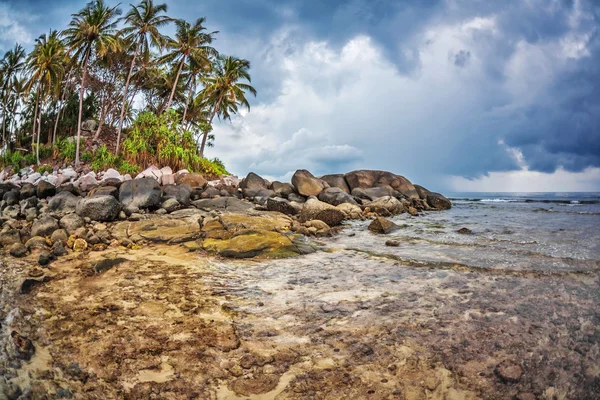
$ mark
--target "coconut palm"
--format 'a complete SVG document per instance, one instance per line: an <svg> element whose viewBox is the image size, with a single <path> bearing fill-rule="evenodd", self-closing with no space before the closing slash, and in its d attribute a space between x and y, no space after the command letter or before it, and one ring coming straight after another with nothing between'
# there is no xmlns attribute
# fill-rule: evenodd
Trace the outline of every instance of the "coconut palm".
<svg viewBox="0 0 600 400"><path fill-rule="evenodd" d="M36 159L39 166L39 146L41 130L41 118L43 106L43 101L48 94L57 93L64 71L64 58L65 50L63 42L60 39L57 31L52 31L47 35L42 35L37 39L33 50L28 57L28 68L30 72L30 76L28 86L31 89L35 84L37 94L36 107L40 115L37 134ZM33 131L32 135L35 135L35 120L34 118Z"/></svg>
<svg viewBox="0 0 600 400"><path fill-rule="evenodd" d="M70 47L69 51L74 59L81 62L82 70L82 74L79 98L79 108L77 132L75 165L79 166L80 145L81 127L83 107L83 100L86 82L86 78L88 63L91 57L102 56L111 51L116 51L119 47L119 42L117 36L117 25L118 21L117 17L122 13L118 6L110 7L106 6L103 0L94 0L86 5L79 13L71 15L73 18L68 27L64 32L65 39Z"/></svg>
<svg viewBox="0 0 600 400"><path fill-rule="evenodd" d="M182 119L182 124L184 124L186 120L186 115L188 111L188 107L191 106L190 101L192 97L196 91L197 81L197 77L201 74L210 72L212 64L205 59L197 60L193 57L190 57L190 61L188 67L188 72L187 70L188 77L187 82L185 86L188 88L188 92L186 101L185 101Z"/></svg>
<svg viewBox="0 0 600 400"><path fill-rule="evenodd" d="M2 71L3 79L2 85L0 85L1 98L3 109L2 136L5 141L6 139L6 123L8 104L8 98L10 91L10 86L13 82L13 78L17 76L25 67L25 49L17 43L14 48L6 52L3 58L0 62L0 70Z"/></svg>
<svg viewBox="0 0 600 400"><path fill-rule="evenodd" d="M176 27L175 39L169 38L166 47L171 51L159 59L162 63L179 64L174 84L172 86L172 90L165 108L169 109L172 103L181 73L186 62L190 58L195 59L197 63L204 64L210 62L210 58L219 55L213 47L209 46L218 32L206 33L204 25L205 18L200 18L192 25L186 21L181 19L175 21Z"/></svg>
<svg viewBox="0 0 600 400"><path fill-rule="evenodd" d="M125 19L127 26L120 31L127 41L135 46L124 89L123 98L119 123L117 129L117 138L115 154L118 154L122 127L126 109L128 89L138 54L141 53L147 58L150 52L151 45L161 48L166 44L166 38L160 33L158 28L172 21L172 19L160 13L167 13L167 4L154 5L153 0L143 0L136 6L132 5L130 11L126 14Z"/></svg>
<svg viewBox="0 0 600 400"><path fill-rule="evenodd" d="M231 115L238 112L238 106L243 105L250 111L250 105L245 96L247 91L256 96L256 89L250 85L251 79L249 72L250 66L250 61L229 56L227 57L220 57L214 65L212 74L203 80L205 87L200 94L202 101L212 108L212 112L208 124L211 125L215 115L222 119L230 119ZM200 155L202 158L208 136L205 132L200 149ZM240 82L243 80L249 83Z"/></svg>

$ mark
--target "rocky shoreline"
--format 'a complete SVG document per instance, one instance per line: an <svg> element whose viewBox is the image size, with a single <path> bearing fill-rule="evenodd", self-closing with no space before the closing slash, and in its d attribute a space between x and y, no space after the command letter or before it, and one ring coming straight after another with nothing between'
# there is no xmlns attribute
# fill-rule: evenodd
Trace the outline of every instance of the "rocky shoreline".
<svg viewBox="0 0 600 400"><path fill-rule="evenodd" d="M450 201L443 196L413 184L404 177L382 171L354 171L344 175L329 175L318 178L303 169L293 175L291 183L269 182L253 173L241 180L231 176L208 182L202 175L181 171L174 173L167 167L162 169L150 167L137 176L121 175L113 169L97 174L91 171L78 173L69 168L42 175L27 168L0 183L2 222L0 243L14 258L36 253L41 267L70 251L104 250L109 246L139 247L148 242L173 243L194 243L187 246L228 257L239 258L257 257L283 257L304 254L313 250L305 237L328 235L338 230L343 221L401 214L407 212L414 216L423 211L446 209L451 207Z"/></svg>

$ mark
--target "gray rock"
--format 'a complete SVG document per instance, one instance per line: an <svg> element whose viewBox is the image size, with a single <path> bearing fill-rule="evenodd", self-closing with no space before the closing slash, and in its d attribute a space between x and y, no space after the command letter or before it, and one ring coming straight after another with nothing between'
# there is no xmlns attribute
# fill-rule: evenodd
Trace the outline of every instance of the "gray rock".
<svg viewBox="0 0 600 400"><path fill-rule="evenodd" d="M289 183L283 183L278 181L274 181L271 185L271 189L279 196L286 198L290 195L290 194L295 193L295 189L293 185Z"/></svg>
<svg viewBox="0 0 600 400"><path fill-rule="evenodd" d="M92 189L88 194L89 197L96 196L102 196L109 195L118 198L119 192L118 188L113 186L103 186Z"/></svg>
<svg viewBox="0 0 600 400"><path fill-rule="evenodd" d="M375 187L387 186L409 198L419 199L419 196L413 184L409 180L402 176L385 171L369 170L358 170L345 174L344 177L350 189L352 190L356 188L367 189Z"/></svg>
<svg viewBox="0 0 600 400"><path fill-rule="evenodd" d="M241 181L239 186L242 191L243 195L248 198L261 197L268 197L263 195L268 192L268 182L257 174L251 172Z"/></svg>
<svg viewBox="0 0 600 400"><path fill-rule="evenodd" d="M74 214L68 214L61 218L59 222L60 226L66 230L69 235L74 234L76 230L84 226L84 220L78 214L72 213Z"/></svg>
<svg viewBox="0 0 600 400"><path fill-rule="evenodd" d="M35 197L30 197L30 198L22 200L19 203L21 214L25 214L25 211L30 208L37 208L38 204L38 199Z"/></svg>
<svg viewBox="0 0 600 400"><path fill-rule="evenodd" d="M254 208L254 204L232 197L221 197L219 198L211 199L207 199L197 200L191 203L196 207L201 210L208 212L212 211L235 212L245 212L250 210Z"/></svg>
<svg viewBox="0 0 600 400"><path fill-rule="evenodd" d="M18 242L10 246L9 253L11 256L19 258L25 257L27 254L27 248L22 243Z"/></svg>
<svg viewBox="0 0 600 400"><path fill-rule="evenodd" d="M6 225L5 225L0 233L0 245L6 247L21 241L20 232Z"/></svg>
<svg viewBox="0 0 600 400"><path fill-rule="evenodd" d="M52 247L52 252L56 257L62 256L67 254L67 251L62 241L58 241L54 243Z"/></svg>
<svg viewBox="0 0 600 400"><path fill-rule="evenodd" d="M161 208L165 210L166 210L167 213L170 213L180 208L181 206L179 202L174 198L168 198L161 204Z"/></svg>
<svg viewBox="0 0 600 400"><path fill-rule="evenodd" d="M10 206L15 205L19 203L20 195L19 191L15 190L10 190L12 191L5 192L2 198L2 200L6 202L6 204Z"/></svg>
<svg viewBox="0 0 600 400"><path fill-rule="evenodd" d="M169 185L163 186L163 197L172 197L176 199L179 203L185 207L188 207L190 203L190 199L192 191L191 185L186 184L180 184L176 185Z"/></svg>
<svg viewBox="0 0 600 400"><path fill-rule="evenodd" d="M451 208L451 204L450 200L438 193L430 192L427 195L427 203L433 208L439 210L446 210Z"/></svg>
<svg viewBox="0 0 600 400"><path fill-rule="evenodd" d="M51 241L54 243L58 242L67 243L68 238L68 234L66 230L64 229L59 229L55 231L54 231L51 236Z"/></svg>
<svg viewBox="0 0 600 400"><path fill-rule="evenodd" d="M102 222L115 220L118 216L121 209L121 204L113 196L107 195L99 195L80 199L76 208L76 212L80 217Z"/></svg>
<svg viewBox="0 0 600 400"><path fill-rule="evenodd" d="M57 220L49 216L43 216L35 221L32 226L31 233L32 236L39 236L44 237L49 236L56 230L60 228Z"/></svg>
<svg viewBox="0 0 600 400"><path fill-rule="evenodd" d="M300 211L300 209L293 206L289 201L282 198L268 198L266 202L266 206L268 211L280 212L284 214L292 216L297 215Z"/></svg>
<svg viewBox="0 0 600 400"><path fill-rule="evenodd" d="M38 183L37 188L37 197L41 199L53 196L56 194L56 187L52 184L46 181L42 180Z"/></svg>
<svg viewBox="0 0 600 400"><path fill-rule="evenodd" d="M319 178L327 183L328 183L331 188L338 188L342 190L346 193L350 194L351 191L347 184L343 174L331 174L329 175L324 175Z"/></svg>
<svg viewBox="0 0 600 400"><path fill-rule="evenodd" d="M401 196L401 194L388 185L378 186L380 187L366 188L356 188L352 189L352 195L359 198L369 200L375 200L375 199L388 196L395 197Z"/></svg>
<svg viewBox="0 0 600 400"><path fill-rule="evenodd" d="M35 187L32 183L27 182L22 185L20 191L20 199L27 199L27 198L36 196L37 192L36 188Z"/></svg>
<svg viewBox="0 0 600 400"><path fill-rule="evenodd" d="M349 194L341 189L337 187L325 188L320 194L319 192L318 198L319 200L332 205L336 206L344 203L357 204L357 203L353 196Z"/></svg>
<svg viewBox="0 0 600 400"><path fill-rule="evenodd" d="M58 215L63 215L75 212L77 204L80 198L68 191L61 191L53 197L48 201L48 212Z"/></svg>
<svg viewBox="0 0 600 400"><path fill-rule="evenodd" d="M123 205L125 207L134 206L141 209L150 208L155 208L160 205L161 197L161 188L157 181L151 178L141 178L123 182L119 190L119 200Z"/></svg>
<svg viewBox="0 0 600 400"><path fill-rule="evenodd" d="M49 264L55 258L54 254L46 251L41 251L38 257L38 264L42 266L45 266Z"/></svg>
<svg viewBox="0 0 600 400"><path fill-rule="evenodd" d="M306 198L295 193L292 193L288 195L287 198L289 201L298 203L302 203L306 202Z"/></svg>
<svg viewBox="0 0 600 400"><path fill-rule="evenodd" d="M220 196L220 192L217 188L210 186L209 185L201 194L201 198L206 199L215 198L213 197Z"/></svg>
<svg viewBox="0 0 600 400"><path fill-rule="evenodd" d="M31 222L35 220L38 216L38 212L37 208L33 207L26 209L24 214L27 222Z"/></svg>

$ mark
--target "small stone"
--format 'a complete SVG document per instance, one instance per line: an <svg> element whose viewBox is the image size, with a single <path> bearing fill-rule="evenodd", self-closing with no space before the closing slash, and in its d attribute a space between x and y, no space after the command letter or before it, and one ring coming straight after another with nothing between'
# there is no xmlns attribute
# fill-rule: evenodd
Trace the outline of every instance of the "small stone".
<svg viewBox="0 0 600 400"><path fill-rule="evenodd" d="M62 241L58 241L56 242L55 242L52 248L52 251L55 256L62 256L67 254L67 251Z"/></svg>
<svg viewBox="0 0 600 400"><path fill-rule="evenodd" d="M9 254L14 257L21 258L26 256L27 254L27 248L21 243L15 243L10 247Z"/></svg>
<svg viewBox="0 0 600 400"><path fill-rule="evenodd" d="M527 392L522 392L524 393L520 393L516 396L516 400L536 400L537 398L533 393Z"/></svg>
<svg viewBox="0 0 600 400"><path fill-rule="evenodd" d="M54 259L54 255L53 254L46 251L41 251L38 257L38 264L42 266L46 266L47 265Z"/></svg>
<svg viewBox="0 0 600 400"><path fill-rule="evenodd" d="M22 336L16 331L12 331L11 336L12 340L17 352L19 358L25 360L30 360L35 352L35 348L32 341L26 337Z"/></svg>
<svg viewBox="0 0 600 400"><path fill-rule="evenodd" d="M45 274L43 270L37 267L33 267L29 272L28 275L35 278L42 276Z"/></svg>
<svg viewBox="0 0 600 400"><path fill-rule="evenodd" d="M368 228L371 231L377 233L387 234L397 229L399 227L394 223L386 218L380 217L376 217L371 223Z"/></svg>
<svg viewBox="0 0 600 400"><path fill-rule="evenodd" d="M81 252L86 250L88 246L87 242L83 239L76 239L73 244L73 250L77 252Z"/></svg>
<svg viewBox="0 0 600 400"><path fill-rule="evenodd" d="M501 363L497 365L494 371L497 376L505 383L511 383L518 382L523 374L523 368L518 364L510 360L506 360Z"/></svg>
<svg viewBox="0 0 600 400"><path fill-rule="evenodd" d="M462 228L458 230L457 229L457 233L464 234L470 234L474 233L468 228L464 227Z"/></svg>
<svg viewBox="0 0 600 400"><path fill-rule="evenodd" d="M395 240L387 240L385 243L386 246L392 247L396 247L400 246L400 242Z"/></svg>
<svg viewBox="0 0 600 400"><path fill-rule="evenodd" d="M68 234L64 229L60 229L55 231L54 231L51 236L51 240L54 244L55 243L59 242L66 243L68 239Z"/></svg>

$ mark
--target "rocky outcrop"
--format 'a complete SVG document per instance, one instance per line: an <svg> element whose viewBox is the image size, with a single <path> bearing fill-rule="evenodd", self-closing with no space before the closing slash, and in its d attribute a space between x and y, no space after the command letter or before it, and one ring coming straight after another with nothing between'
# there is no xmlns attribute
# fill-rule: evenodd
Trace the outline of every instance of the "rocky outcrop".
<svg viewBox="0 0 600 400"><path fill-rule="evenodd" d="M88 218L93 221L99 221L103 222L116 220L121 210L121 205L114 196L108 195L99 195L80 199L77 205L76 210L77 215L83 218Z"/></svg>
<svg viewBox="0 0 600 400"><path fill-rule="evenodd" d="M267 210L270 211L279 212L290 216L297 215L301 211L302 207L296 203L292 203L285 199L281 198L269 198L266 203Z"/></svg>
<svg viewBox="0 0 600 400"><path fill-rule="evenodd" d="M376 217L371 223L368 228L371 231L375 233L386 234L390 233L399 227L393 222L385 218L381 217Z"/></svg>
<svg viewBox="0 0 600 400"><path fill-rule="evenodd" d="M192 202L193 206L201 210L208 212L212 211L231 212L237 212L235 213L243 212L254 209L254 204L236 198L228 197L221 197L222 198L196 200Z"/></svg>
<svg viewBox="0 0 600 400"><path fill-rule="evenodd" d="M191 185L183 183L182 184L172 185L167 185L163 187L163 197L172 197L176 199L181 205L185 207L189 206L192 190Z"/></svg>
<svg viewBox="0 0 600 400"><path fill-rule="evenodd" d="M241 181L239 186L243 193L244 197L251 198L266 198L275 196L275 191L268 189L269 183L264 179L258 175L252 172L251 172Z"/></svg>
<svg viewBox="0 0 600 400"><path fill-rule="evenodd" d="M329 186L326 182L320 179L313 176L309 171L305 170L297 170L292 177L291 182L294 187L299 194L305 196L316 196L324 189Z"/></svg>
<svg viewBox="0 0 600 400"><path fill-rule="evenodd" d="M207 186L208 182L203 175L195 173L185 173L178 175L176 181L177 185L181 185L185 184L191 187L196 188L204 188Z"/></svg>
<svg viewBox="0 0 600 400"><path fill-rule="evenodd" d="M151 178L142 178L124 182L119 189L119 200L123 206L127 208L133 207L141 209L152 209L156 208L160 205L162 192L160 187L157 181Z"/></svg>
<svg viewBox="0 0 600 400"><path fill-rule="evenodd" d="M427 203L432 207L438 210L446 210L451 208L451 202L444 196L438 193L430 192L427 196Z"/></svg>
<svg viewBox="0 0 600 400"><path fill-rule="evenodd" d="M63 215L69 213L75 212L76 206L79 198L70 192L66 191L62 191L57 194L50 199L48 203L48 211L56 214Z"/></svg>

